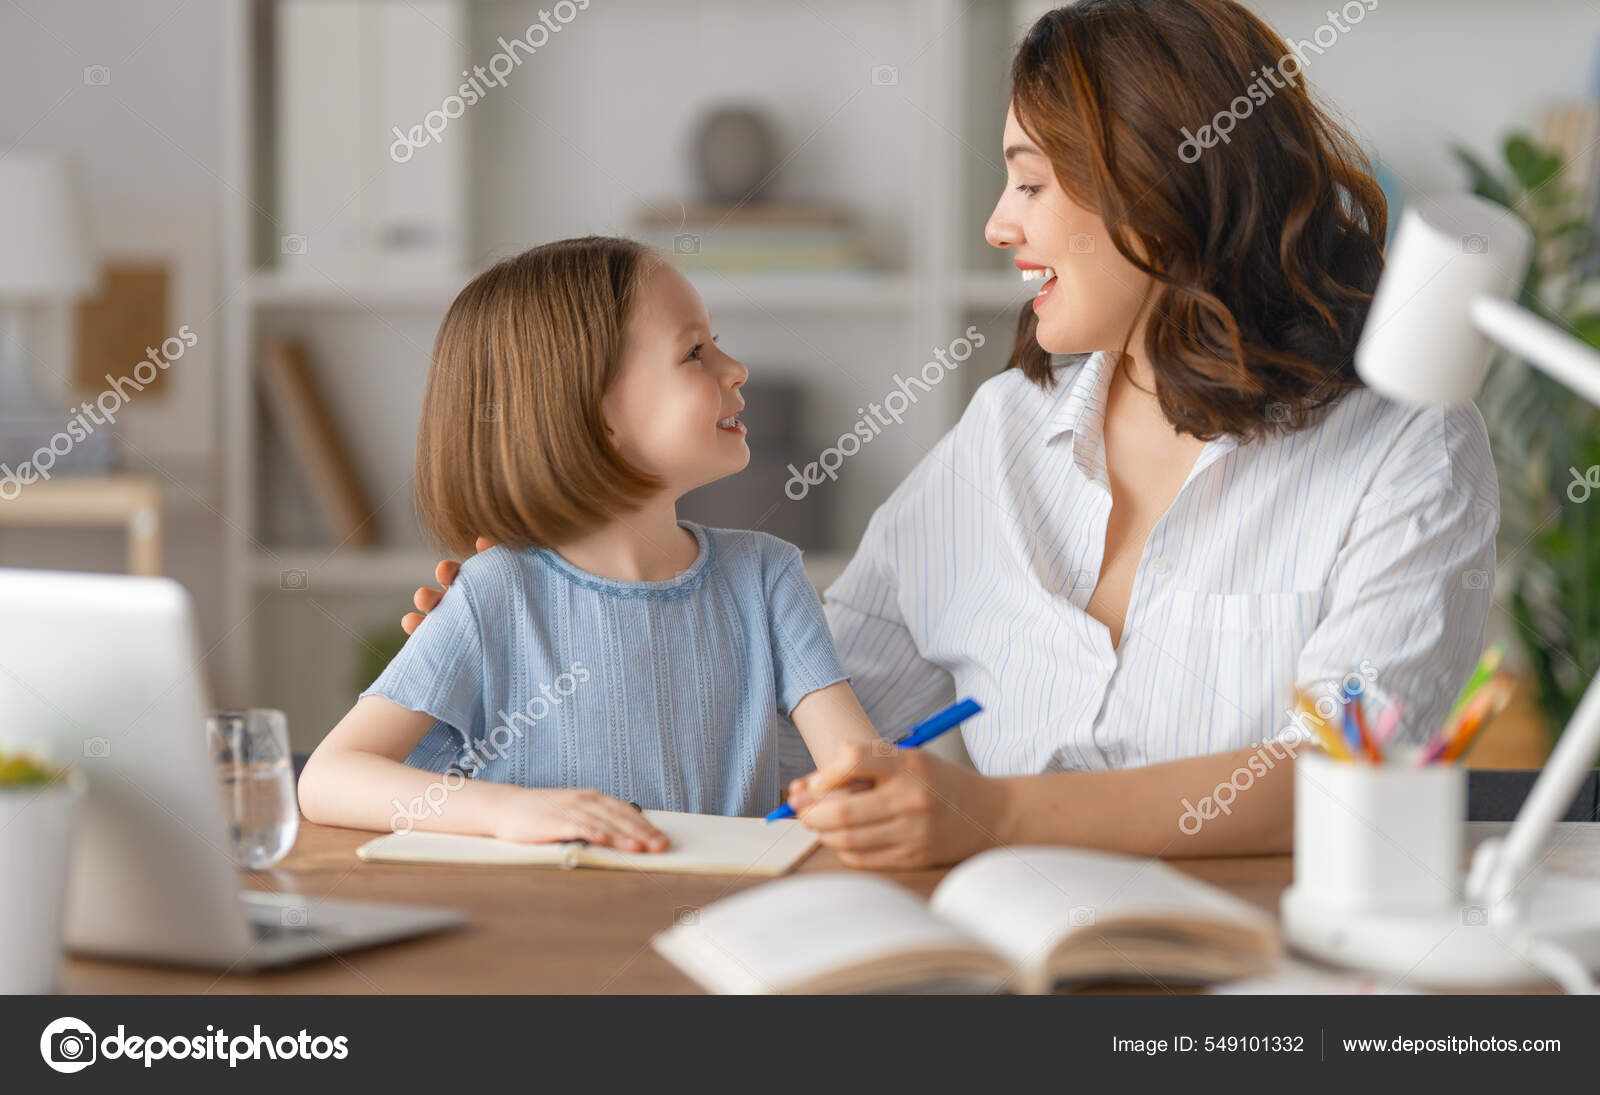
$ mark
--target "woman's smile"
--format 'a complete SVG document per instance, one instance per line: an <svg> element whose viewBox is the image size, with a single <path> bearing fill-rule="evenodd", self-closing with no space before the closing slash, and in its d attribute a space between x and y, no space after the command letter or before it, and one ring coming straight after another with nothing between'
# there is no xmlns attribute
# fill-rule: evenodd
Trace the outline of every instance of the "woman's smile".
<svg viewBox="0 0 1600 1095"><path fill-rule="evenodd" d="M1018 259L1014 262L1021 272L1022 281L1028 282L1042 279L1043 283L1033 299L1033 307L1037 310L1056 285L1057 279L1056 273L1052 267L1039 265Z"/></svg>

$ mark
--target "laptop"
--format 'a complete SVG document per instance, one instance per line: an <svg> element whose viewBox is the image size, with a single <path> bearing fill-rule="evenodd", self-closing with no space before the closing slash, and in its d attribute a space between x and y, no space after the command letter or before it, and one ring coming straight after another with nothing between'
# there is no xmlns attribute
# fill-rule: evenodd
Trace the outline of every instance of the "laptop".
<svg viewBox="0 0 1600 1095"><path fill-rule="evenodd" d="M181 586L169 579L0 568L0 743L78 767L88 786L75 822L64 937L68 949L77 953L228 970L275 967L437 931L466 921L459 910L320 898L241 888L241 873L232 860L220 782L206 745L206 710L191 600Z"/></svg>

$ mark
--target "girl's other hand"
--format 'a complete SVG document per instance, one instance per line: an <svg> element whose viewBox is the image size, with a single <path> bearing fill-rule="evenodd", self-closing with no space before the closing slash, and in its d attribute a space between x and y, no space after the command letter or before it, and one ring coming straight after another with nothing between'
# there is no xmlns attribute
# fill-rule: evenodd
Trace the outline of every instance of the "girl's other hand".
<svg viewBox="0 0 1600 1095"><path fill-rule="evenodd" d="M666 835L652 825L642 812L629 803L592 789L514 788L499 805L494 818L494 837L524 843L560 842L579 839L629 852L661 852L667 850L670 843Z"/></svg>
<svg viewBox="0 0 1600 1095"><path fill-rule="evenodd" d="M415 592L413 602L418 611L404 615L401 621L402 628L408 636L413 633L428 613L437 607L445 592L458 575L461 563L451 560L443 560L437 564L435 576L440 588L419 587ZM496 542L486 537L478 537L475 543L475 551L481 552L493 546Z"/></svg>

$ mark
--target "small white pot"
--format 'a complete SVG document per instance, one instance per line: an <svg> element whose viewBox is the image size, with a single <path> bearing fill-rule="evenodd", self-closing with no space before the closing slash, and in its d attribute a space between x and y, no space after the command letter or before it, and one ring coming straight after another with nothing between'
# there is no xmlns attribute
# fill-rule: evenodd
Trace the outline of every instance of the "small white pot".
<svg viewBox="0 0 1600 1095"><path fill-rule="evenodd" d="M74 817L85 785L81 775L71 771L65 779L41 786L0 788L0 994L41 994L57 992Z"/></svg>

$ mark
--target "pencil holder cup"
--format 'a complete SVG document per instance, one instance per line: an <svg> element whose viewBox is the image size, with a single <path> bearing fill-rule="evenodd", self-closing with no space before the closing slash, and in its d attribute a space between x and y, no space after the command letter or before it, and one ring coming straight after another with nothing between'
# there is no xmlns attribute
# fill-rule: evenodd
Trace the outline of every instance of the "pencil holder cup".
<svg viewBox="0 0 1600 1095"><path fill-rule="evenodd" d="M1453 763L1416 767L1416 754L1398 753L1388 764L1339 760L1309 749L1296 759L1294 884L1299 900L1327 911L1400 915L1439 912L1460 907L1466 804L1466 771Z"/></svg>

